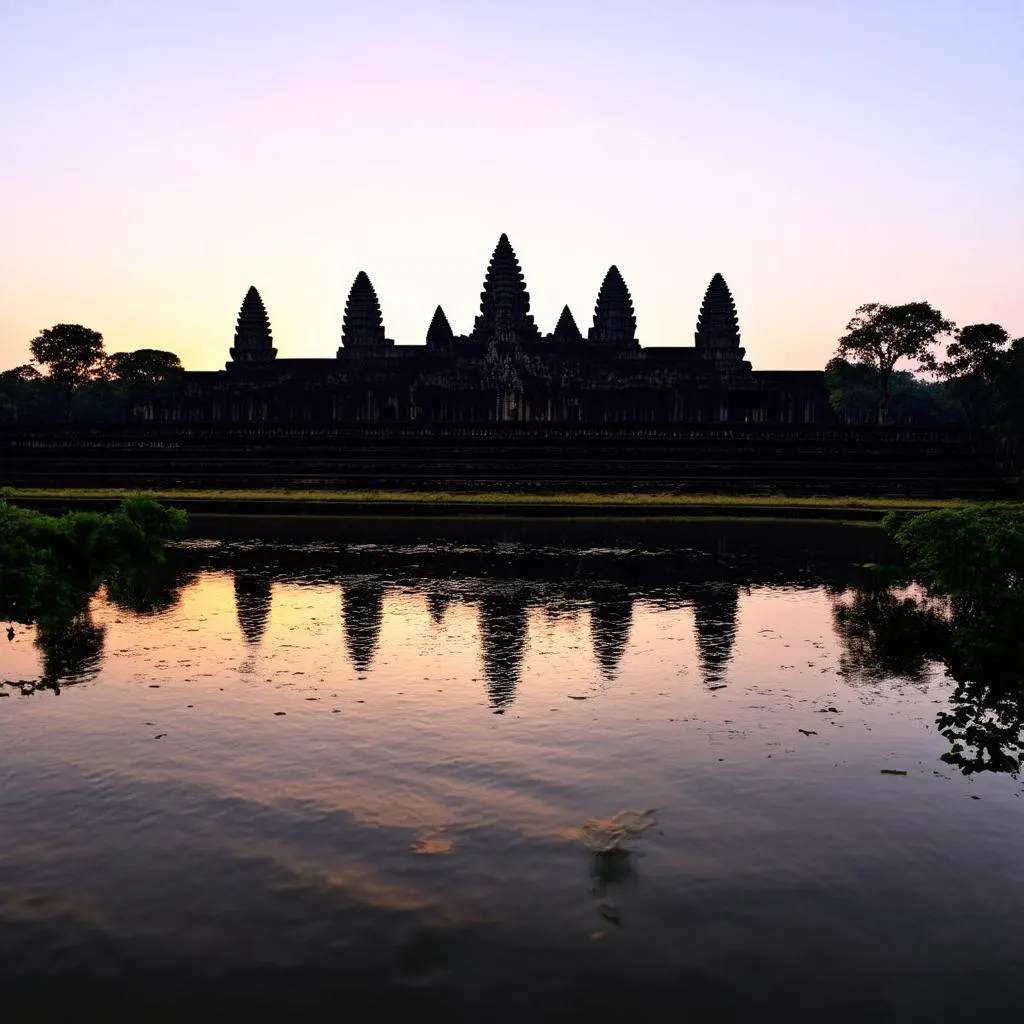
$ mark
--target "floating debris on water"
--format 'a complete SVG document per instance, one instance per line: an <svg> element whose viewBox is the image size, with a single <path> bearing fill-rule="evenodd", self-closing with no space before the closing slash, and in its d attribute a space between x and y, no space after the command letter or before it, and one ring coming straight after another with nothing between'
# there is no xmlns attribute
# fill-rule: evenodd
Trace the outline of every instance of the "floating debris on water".
<svg viewBox="0 0 1024 1024"><path fill-rule="evenodd" d="M424 829L409 846L410 852L417 855L436 855L450 853L455 849L455 840L442 828Z"/></svg>
<svg viewBox="0 0 1024 1024"><path fill-rule="evenodd" d="M590 851L596 853L606 853L619 849L624 842L633 837L641 834L656 823L656 810L650 809L645 811L625 810L608 819L592 819L585 822L580 829L579 838Z"/></svg>
<svg viewBox="0 0 1024 1024"><path fill-rule="evenodd" d="M881 774L904 776L908 774L907 770L891 769L882 768L880 771Z"/></svg>

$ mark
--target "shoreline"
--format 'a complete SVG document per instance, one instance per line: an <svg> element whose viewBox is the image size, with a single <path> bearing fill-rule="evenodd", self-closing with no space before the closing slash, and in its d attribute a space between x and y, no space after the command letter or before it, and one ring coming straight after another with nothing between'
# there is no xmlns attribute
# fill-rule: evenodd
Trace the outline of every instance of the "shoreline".
<svg viewBox="0 0 1024 1024"><path fill-rule="evenodd" d="M923 511L974 504L967 500L838 496L808 497L696 494L603 494L588 492L553 494L387 491L231 491L104 489L14 488L6 492L12 503L42 511L111 508L128 496L141 493L185 510L193 519L214 521L229 517L293 519L410 519L451 520L484 518L573 520L636 520L749 519L804 521L812 520L876 525L889 510Z"/></svg>

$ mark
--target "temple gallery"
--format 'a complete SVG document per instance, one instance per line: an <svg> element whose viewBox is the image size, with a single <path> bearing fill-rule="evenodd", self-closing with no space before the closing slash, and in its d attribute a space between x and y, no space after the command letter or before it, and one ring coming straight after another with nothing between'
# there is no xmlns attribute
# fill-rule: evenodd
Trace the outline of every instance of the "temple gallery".
<svg viewBox="0 0 1024 1024"><path fill-rule="evenodd" d="M487 266L477 317L469 334L456 335L440 305L426 329L425 343L400 345L387 337L376 292L366 272L359 272L348 294L336 358L279 357L266 307L255 286L244 296L227 365L223 371L189 371L175 388L149 403L144 418L160 421L326 425L352 423L522 424L823 423L831 419L822 371L756 371L744 356L735 304L725 278L716 272L708 286L697 318L693 345L643 347L637 338L635 310L627 284L616 266L610 267L599 287L591 323L584 334L567 305L550 333L543 333L534 322L524 276L508 237L502 233Z"/></svg>

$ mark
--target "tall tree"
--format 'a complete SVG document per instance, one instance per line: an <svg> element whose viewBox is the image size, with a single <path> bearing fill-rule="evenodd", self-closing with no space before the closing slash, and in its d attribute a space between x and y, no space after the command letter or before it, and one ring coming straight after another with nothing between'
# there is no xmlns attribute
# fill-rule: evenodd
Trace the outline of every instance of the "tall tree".
<svg viewBox="0 0 1024 1024"><path fill-rule="evenodd" d="M890 391L894 368L900 360L914 360L929 368L936 366L932 348L939 337L950 333L956 326L927 302L916 302L897 306L875 303L860 306L847 326L845 335L839 339L837 356L870 366L877 372L879 422L885 425L889 420Z"/></svg>
<svg viewBox="0 0 1024 1024"><path fill-rule="evenodd" d="M1009 334L1000 324L969 324L958 330L954 341L947 346L945 359L937 366L946 403L972 427L994 426L998 418L992 387L1003 371L1006 362Z"/></svg>
<svg viewBox="0 0 1024 1024"><path fill-rule="evenodd" d="M178 356L172 352L150 349L140 349L135 351L112 353L106 360L106 369L113 383L133 392L147 391L151 390L183 373L183 368Z"/></svg>
<svg viewBox="0 0 1024 1024"><path fill-rule="evenodd" d="M66 419L70 422L72 403L76 392L86 384L102 376L105 364L102 334L77 324L58 324L43 331L29 343L34 361L46 368L48 376L64 390Z"/></svg>

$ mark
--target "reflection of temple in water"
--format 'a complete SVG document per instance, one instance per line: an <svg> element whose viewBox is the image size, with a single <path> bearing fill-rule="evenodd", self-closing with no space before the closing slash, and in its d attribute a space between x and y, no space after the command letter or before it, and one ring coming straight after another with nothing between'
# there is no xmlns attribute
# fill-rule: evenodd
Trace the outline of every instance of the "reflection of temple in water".
<svg viewBox="0 0 1024 1024"><path fill-rule="evenodd" d="M578 613L586 608L590 643L600 675L606 680L616 679L632 635L635 604L638 600L659 610L670 611L692 606L700 671L705 685L716 686L724 683L736 640L739 591L737 583L675 578L663 586L651 587L620 579L612 574L581 579L575 573L557 581L549 577L509 577L500 572L460 577L411 575L406 584L420 593L433 626L441 625L453 603L477 606L480 654L490 705L498 710L514 702L522 671L531 607L551 621L575 622ZM358 673L369 671L378 650L384 615L384 595L396 576L368 573L357 576L339 574L345 642L351 664ZM267 569L232 569L238 622L247 643L254 646L262 640L268 623L273 579L290 579Z"/></svg>
<svg viewBox="0 0 1024 1024"><path fill-rule="evenodd" d="M519 680L527 630L526 594L520 591L512 594L503 593L484 596L480 602L479 626L484 671L492 708L502 708L514 701Z"/></svg>
<svg viewBox="0 0 1024 1024"><path fill-rule="evenodd" d="M426 598L428 611L431 621L435 625L441 625L445 614L452 600L450 596L444 592L432 590L428 592Z"/></svg>
<svg viewBox="0 0 1024 1024"><path fill-rule="evenodd" d="M262 639L268 623L271 601L272 582L269 574L235 569L233 575L234 593L238 623L247 643L253 645L258 645Z"/></svg>
<svg viewBox="0 0 1024 1024"><path fill-rule="evenodd" d="M591 596L590 619L590 632L595 655L603 676L610 681L615 677L629 638L633 609L633 598L626 589L609 587L594 591Z"/></svg>
<svg viewBox="0 0 1024 1024"><path fill-rule="evenodd" d="M383 587L371 581L345 583L342 587L342 604L346 645L352 664L358 672L365 672L371 666L378 644L383 618Z"/></svg>
<svg viewBox="0 0 1024 1024"><path fill-rule="evenodd" d="M732 655L736 632L739 587L730 583L715 583L702 588L694 593L693 604L699 659L704 681L707 685L718 685L723 681L727 665Z"/></svg>

